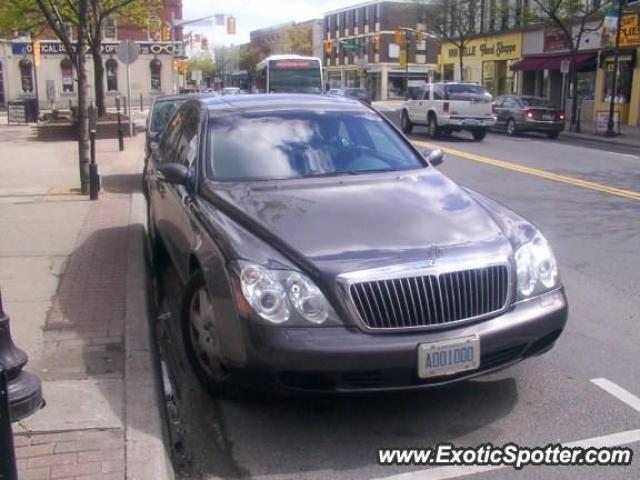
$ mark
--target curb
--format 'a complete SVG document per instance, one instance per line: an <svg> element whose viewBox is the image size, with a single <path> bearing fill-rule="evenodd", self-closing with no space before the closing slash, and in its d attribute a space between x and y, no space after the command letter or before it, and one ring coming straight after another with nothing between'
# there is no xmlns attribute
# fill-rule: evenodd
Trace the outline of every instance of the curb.
<svg viewBox="0 0 640 480"><path fill-rule="evenodd" d="M586 142L597 143L603 145L615 146L619 146L633 148L640 148L640 142L636 143L621 141L612 141L596 135L586 134L580 134L572 132L562 132L560 135L560 139L573 140L578 140Z"/></svg>
<svg viewBox="0 0 640 480"><path fill-rule="evenodd" d="M162 408L159 401L161 389L160 376L154 356L155 352L151 342L149 299L150 286L145 253L144 198L141 193L132 193L129 228L127 289L125 327L125 444L126 480L174 480L174 474L170 458L163 440L165 431L162 421Z"/></svg>

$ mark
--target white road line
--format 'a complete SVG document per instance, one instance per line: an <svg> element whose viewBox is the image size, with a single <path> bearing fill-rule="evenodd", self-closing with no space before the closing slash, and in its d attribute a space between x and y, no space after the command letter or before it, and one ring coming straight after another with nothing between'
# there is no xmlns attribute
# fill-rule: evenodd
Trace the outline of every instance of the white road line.
<svg viewBox="0 0 640 480"><path fill-rule="evenodd" d="M447 466L445 467L439 467L378 478L377 480L444 480L458 478L485 472L514 467L508 466ZM589 447L599 448L606 447L614 447L637 442L640 442L640 429L636 429L577 441L563 443L562 445L569 447L580 447L584 448Z"/></svg>
<svg viewBox="0 0 640 480"><path fill-rule="evenodd" d="M639 398L613 382L604 378L597 378L590 381L618 399L637 411L640 412L640 398Z"/></svg>

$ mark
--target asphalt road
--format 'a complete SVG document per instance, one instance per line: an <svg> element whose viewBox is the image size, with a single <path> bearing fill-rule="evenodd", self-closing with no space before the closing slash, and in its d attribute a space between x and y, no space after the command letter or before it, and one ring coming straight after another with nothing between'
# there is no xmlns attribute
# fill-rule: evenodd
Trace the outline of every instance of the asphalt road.
<svg viewBox="0 0 640 480"><path fill-rule="evenodd" d="M602 377L640 397L640 198L632 194L640 190L640 153L630 149L578 144L532 136L516 138L491 133L482 143L472 142L467 134L432 142L418 129L412 139L436 144L449 152L440 170L460 184L490 196L533 221L548 238L557 255L572 310L567 328L553 351L488 377L439 390L378 395L291 398L248 393L229 400L213 399L199 386L187 368L177 332L164 328L176 317L175 300L180 290L169 270L161 273L159 285L166 291L159 313L169 313L161 324L161 336L170 367L178 411L172 434L182 460L178 475L183 478L332 479L396 478L400 480L456 478L462 471L425 471L425 467L382 467L377 464L378 447L429 447L441 442L453 442L457 446L473 446L488 442L498 446L510 442L531 447L603 437L606 444L614 433L635 431L635 462L629 467L528 467L522 470L503 469L466 476L470 479L596 479L637 480L640 476L639 436L640 412L590 381ZM396 121L396 113L387 114Z"/></svg>

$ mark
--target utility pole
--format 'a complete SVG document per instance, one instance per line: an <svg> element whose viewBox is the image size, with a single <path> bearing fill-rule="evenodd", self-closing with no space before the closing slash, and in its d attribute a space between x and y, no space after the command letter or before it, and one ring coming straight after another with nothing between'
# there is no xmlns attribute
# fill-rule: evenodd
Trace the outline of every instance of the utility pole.
<svg viewBox="0 0 640 480"><path fill-rule="evenodd" d="M605 136L610 137L616 136L616 133L614 129L614 116L615 104L617 96L617 89L619 62L619 45L621 32L621 28L624 0L619 0L617 18L617 23L614 56L614 65L609 106L609 116Z"/></svg>

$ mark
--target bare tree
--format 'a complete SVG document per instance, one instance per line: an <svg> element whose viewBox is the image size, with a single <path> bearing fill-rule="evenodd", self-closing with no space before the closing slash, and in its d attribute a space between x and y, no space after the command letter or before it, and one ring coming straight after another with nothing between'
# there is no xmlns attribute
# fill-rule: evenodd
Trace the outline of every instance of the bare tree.
<svg viewBox="0 0 640 480"><path fill-rule="evenodd" d="M591 0L532 0L532 7L529 12L525 12L525 20L530 23L539 23L543 25L550 25L558 29L565 38L570 54L570 65L569 80L573 93L571 108L571 119L570 130L573 130L577 119L577 110L578 100L577 89L578 85L577 66L578 53L585 34L599 30L602 26L604 18L603 12L612 6L615 2L608 0L595 1Z"/></svg>
<svg viewBox="0 0 640 480"><path fill-rule="evenodd" d="M460 73L460 80L464 82L464 57L468 46L471 40L477 33L481 13L480 0L417 0L417 14L418 22L424 24L428 32L434 35L442 42L450 42L457 50Z"/></svg>

